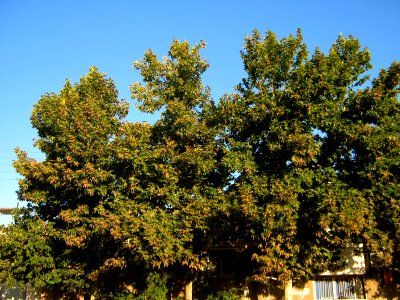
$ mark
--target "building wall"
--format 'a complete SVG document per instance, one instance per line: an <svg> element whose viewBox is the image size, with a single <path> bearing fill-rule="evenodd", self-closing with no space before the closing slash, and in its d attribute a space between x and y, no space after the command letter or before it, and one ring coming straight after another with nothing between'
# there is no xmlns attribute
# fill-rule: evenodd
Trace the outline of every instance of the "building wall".
<svg viewBox="0 0 400 300"><path fill-rule="evenodd" d="M395 285L391 286L385 286L380 283L378 279L373 278L369 278L365 280L365 286L368 297L368 300L400 300L400 288Z"/></svg>
<svg viewBox="0 0 400 300"><path fill-rule="evenodd" d="M296 285L292 287L292 299L295 300L313 300L314 298L314 281L310 281L312 280L308 281L303 285L301 286L296 286Z"/></svg>
<svg viewBox="0 0 400 300"><path fill-rule="evenodd" d="M251 281L246 284L248 289L246 293L246 297L242 298L245 300L280 300L284 298L284 291L282 288L278 287L275 281L273 280L269 280L268 282L264 284L256 281Z"/></svg>
<svg viewBox="0 0 400 300"><path fill-rule="evenodd" d="M364 295L358 295L357 299L380 300L400 300L400 286L394 285L390 286L384 285L376 278L370 278L358 277L364 283L365 298ZM293 286L292 293L292 300L316 300L315 287L316 281L310 280L303 285L299 287ZM259 298L262 299L269 299L267 298Z"/></svg>

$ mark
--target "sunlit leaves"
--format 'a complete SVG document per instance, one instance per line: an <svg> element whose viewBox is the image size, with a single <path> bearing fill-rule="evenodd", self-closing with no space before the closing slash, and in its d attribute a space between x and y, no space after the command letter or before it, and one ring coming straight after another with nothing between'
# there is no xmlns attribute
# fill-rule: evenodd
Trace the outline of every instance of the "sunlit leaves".
<svg viewBox="0 0 400 300"><path fill-rule="evenodd" d="M207 248L230 247L238 250L246 267L242 274L263 281L272 275L282 281L295 277L310 277L340 263L341 250L351 241L364 243L364 247L376 258L376 263L390 268L399 264L400 205L398 176L400 163L399 120L400 63L395 62L370 83L367 71L371 68L369 51L362 48L357 39L340 35L327 53L317 49L310 55L300 31L280 40L270 30L264 35L257 31L245 39L242 57L246 75L233 94L223 96L216 105L211 98L210 89L202 84L202 76L210 64L199 54L206 44L202 42L193 47L187 42L173 41L167 56L160 58L150 49L134 65L143 80L131 85L132 97L141 111L149 113L160 112L160 117L154 124L127 122L128 104L119 98L113 81L93 67L75 85L68 80L59 93L50 93L41 97L32 112L31 121L38 134L35 144L45 155L43 161L32 160L24 151L17 149L16 169L21 176L18 195L28 206L16 223L1 235L0 279L10 284L34 282L35 286L56 286L66 292L93 291L102 296L126 286L132 286L147 272L168 272L189 278L207 263Z"/></svg>
<svg viewBox="0 0 400 300"><path fill-rule="evenodd" d="M246 76L238 86L236 94L226 96L219 102L218 113L225 126L223 139L230 150L224 160L235 176L230 183L229 190L238 215L243 217L239 231L258 265L254 271L260 280L272 275L284 280L294 276L308 276L325 270L340 257L340 249L347 241L364 239L365 247L380 257L386 253L385 265L397 265L390 257L399 241L395 236L399 223L398 214L388 213L398 200L399 194L397 179L393 172L398 172L399 149L397 141L399 137L398 125L399 111L398 93L399 79L398 63L394 63L388 70L382 70L379 78L372 81L372 87L366 87L369 77L366 72L371 68L369 51L361 48L359 41L351 36L347 38L340 35L327 54L318 49L310 56L299 31L296 35L278 40L275 34L269 31L264 36L256 30L251 36L246 37L242 55ZM382 243L374 241L378 236L382 236Z"/></svg>

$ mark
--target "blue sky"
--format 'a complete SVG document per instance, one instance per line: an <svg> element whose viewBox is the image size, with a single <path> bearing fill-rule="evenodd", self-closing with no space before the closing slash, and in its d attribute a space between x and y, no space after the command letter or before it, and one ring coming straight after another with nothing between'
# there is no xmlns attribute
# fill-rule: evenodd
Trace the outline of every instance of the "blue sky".
<svg viewBox="0 0 400 300"><path fill-rule="evenodd" d="M208 43L203 55L211 65L204 77L204 82L210 86L215 100L225 93L230 93L243 76L243 70L240 53L245 35L250 34L255 27L264 33L268 28L283 37L301 28L306 43L312 51L317 45L326 52L339 34L356 36L371 51L374 68L370 74L374 75L382 68L386 68L395 60L400 60L400 0L347 0L325 1L318 0L246 1L208 1L170 1L74 0L0 0L0 198L0 207L13 207L17 205L17 176L11 164L15 156L13 150L17 146L29 152L31 157L41 159L41 154L32 146L35 135L29 120L32 107L44 93L59 91L67 78L75 82L93 65L113 78L120 92L120 98L130 99L129 85L140 80L138 73L132 69L132 62L142 58L145 51L150 47L161 56L165 55L173 38L187 40L193 44L203 39ZM129 120L146 120L153 121L154 117L138 114L132 102ZM0 215L0 223L9 222L9 218Z"/></svg>

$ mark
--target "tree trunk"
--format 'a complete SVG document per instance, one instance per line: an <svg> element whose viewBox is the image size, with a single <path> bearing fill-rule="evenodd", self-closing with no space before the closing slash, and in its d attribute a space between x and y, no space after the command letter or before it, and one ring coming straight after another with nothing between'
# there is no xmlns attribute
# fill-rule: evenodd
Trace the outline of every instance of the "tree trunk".
<svg viewBox="0 0 400 300"><path fill-rule="evenodd" d="M82 300L91 300L91 295L87 293L85 293L82 298L84 299Z"/></svg>
<svg viewBox="0 0 400 300"><path fill-rule="evenodd" d="M190 281L185 284L185 300L192 300L192 293L193 281Z"/></svg>
<svg viewBox="0 0 400 300"><path fill-rule="evenodd" d="M290 280L286 283L285 287L284 294L284 300L292 300L292 280Z"/></svg>

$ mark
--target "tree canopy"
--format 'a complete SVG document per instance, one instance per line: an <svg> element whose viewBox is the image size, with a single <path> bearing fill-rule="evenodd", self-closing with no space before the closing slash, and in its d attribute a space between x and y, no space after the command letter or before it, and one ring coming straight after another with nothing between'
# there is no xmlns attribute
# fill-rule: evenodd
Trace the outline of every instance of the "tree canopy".
<svg viewBox="0 0 400 300"><path fill-rule="evenodd" d="M339 36L326 55L318 49L310 56L299 30L297 35L278 40L273 32L268 32L263 37L257 30L246 39L242 57L247 75L237 87L237 93L225 97L219 104L219 115L225 124L225 138L234 160L230 164L237 175L230 189L230 196L235 200L237 214L242 218L243 227L238 232L238 236L244 236L254 259L256 275L263 279L272 274L284 280L294 277L312 276L327 269L340 258L340 252L349 241L362 242L387 266L396 266L398 214L393 211L399 201L398 170L399 133L397 123L399 116L399 63L395 63L369 85L367 72L371 67L369 50L360 48L360 44L356 38ZM381 219L390 206L392 215ZM382 225L391 227L388 231L379 229Z"/></svg>
<svg viewBox="0 0 400 300"><path fill-rule="evenodd" d="M240 256L241 276L263 281L272 276L284 283L292 278L309 278L328 269L340 268L342 249L351 242L362 245L375 259L375 265L395 269L400 263L400 191L398 179L400 159L399 120L400 63L395 62L371 81L368 72L371 68L369 52L356 38L339 36L327 54L317 48L311 55L300 32L279 40L271 30L263 34L255 30L245 41L241 54L246 75L238 84L234 93L225 95L215 103L210 88L203 85L202 76L210 65L200 54L205 42L191 46L185 41L173 40L167 55L160 60L150 49L134 65L143 80L131 85L132 97L141 111L148 113L160 112L160 117L154 124L127 121L129 103L120 99L113 81L94 67L74 85L68 80L59 93L50 93L41 97L32 112L31 121L39 136L34 145L46 155L42 161L34 160L19 148L14 166L22 178L19 183L19 199L27 204L17 212L14 223L3 230L0 240L0 282L58 289L62 293L79 293L115 298L125 291L146 297L154 280L174 291L177 281L185 285L210 266L210 249L233 249ZM158 292L161 298L165 296L165 287Z"/></svg>

